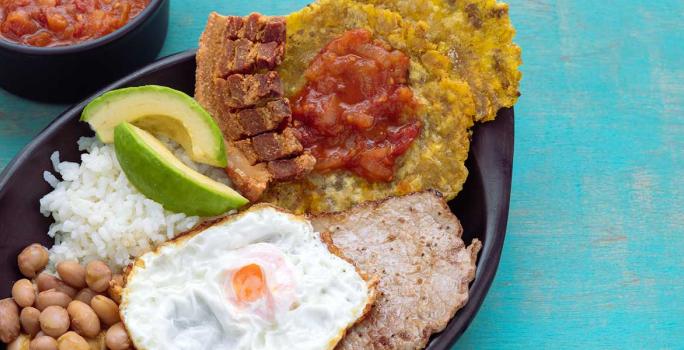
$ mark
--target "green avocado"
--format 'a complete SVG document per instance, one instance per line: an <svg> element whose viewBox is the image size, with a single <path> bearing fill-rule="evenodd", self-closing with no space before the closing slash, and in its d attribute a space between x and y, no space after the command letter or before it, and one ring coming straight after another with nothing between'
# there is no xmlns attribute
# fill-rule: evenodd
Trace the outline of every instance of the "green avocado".
<svg viewBox="0 0 684 350"><path fill-rule="evenodd" d="M194 99L183 92L166 87L153 85L142 86L119 89L107 92L90 102L85 108L81 116L81 121L88 122L99 138L104 143L114 143L114 128L122 122L128 122L155 134L165 135L180 144L194 161L217 167L226 167L226 157L222 133L214 120Z"/></svg>
<svg viewBox="0 0 684 350"><path fill-rule="evenodd" d="M249 201L231 188L208 177L192 169L183 163L160 141L146 131L127 122L123 122L114 128L114 145L117 158L128 179L142 194L159 203L167 210L206 217L220 215L230 210L240 208Z"/></svg>

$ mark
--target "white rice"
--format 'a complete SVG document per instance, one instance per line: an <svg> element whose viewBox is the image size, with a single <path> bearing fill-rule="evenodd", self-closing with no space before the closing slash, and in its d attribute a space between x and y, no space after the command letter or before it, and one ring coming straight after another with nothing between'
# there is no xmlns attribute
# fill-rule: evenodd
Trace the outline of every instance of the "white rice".
<svg viewBox="0 0 684 350"><path fill-rule="evenodd" d="M54 152L51 157L55 171L61 175L62 181L50 172L44 172L44 179L55 189L40 199L40 212L47 217L52 216L55 222L49 227L48 236L55 238L55 244L50 250L50 266L54 269L54 264L59 261L76 259L84 263L94 259L101 259L115 269L125 266L134 258L196 225L202 218L167 211L159 204L147 198L131 185L122 171L118 162L112 145L105 145L94 138L80 138L78 144L79 150L87 152L81 155L81 163L67 162L60 162L58 152ZM222 170L205 165L192 162L181 147L167 140L162 140L185 164L219 181L230 184Z"/></svg>

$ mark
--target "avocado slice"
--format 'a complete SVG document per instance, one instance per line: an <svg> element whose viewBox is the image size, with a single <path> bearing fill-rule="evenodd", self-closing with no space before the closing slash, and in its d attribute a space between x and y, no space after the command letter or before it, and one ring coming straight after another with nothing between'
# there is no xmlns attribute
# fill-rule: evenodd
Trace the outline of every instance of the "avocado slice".
<svg viewBox="0 0 684 350"><path fill-rule="evenodd" d="M81 121L88 122L99 138L104 143L114 143L114 128L122 122L132 123L152 133L165 135L180 144L194 161L218 167L226 167L227 163L222 133L214 120L194 99L183 92L166 87L153 85L142 86L119 89L107 92L90 102L82 112Z"/></svg>
<svg viewBox="0 0 684 350"><path fill-rule="evenodd" d="M160 141L146 131L127 122L123 122L114 128L114 145L117 158L128 179L142 194L159 203L168 210L187 214L207 217L222 214L229 210L236 209L248 203L246 199L233 189L202 174L192 169L183 163Z"/></svg>

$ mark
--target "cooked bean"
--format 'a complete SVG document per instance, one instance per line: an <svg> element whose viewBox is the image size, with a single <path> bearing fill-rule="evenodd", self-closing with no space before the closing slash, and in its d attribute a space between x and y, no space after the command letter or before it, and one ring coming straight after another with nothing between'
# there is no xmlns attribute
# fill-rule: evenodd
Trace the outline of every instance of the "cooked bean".
<svg viewBox="0 0 684 350"><path fill-rule="evenodd" d="M58 345L58 350L90 350L90 346L85 339L76 333L72 331L70 331L61 336L57 341Z"/></svg>
<svg viewBox="0 0 684 350"><path fill-rule="evenodd" d="M124 284L124 277L120 274L114 274L109 284L108 292L109 296L115 303L120 304L121 300L121 294L122 288Z"/></svg>
<svg viewBox="0 0 684 350"><path fill-rule="evenodd" d="M22 327L24 331L32 337L36 335L41 329L39 319L41 312L37 309L33 307L26 307L21 310L20 315L20 322Z"/></svg>
<svg viewBox="0 0 684 350"><path fill-rule="evenodd" d="M121 321L119 312L119 308L117 304L111 299L101 295L98 295L93 298L91 302L91 306L102 322L103 323L108 326L111 326Z"/></svg>
<svg viewBox="0 0 684 350"><path fill-rule="evenodd" d="M23 334L22 334L18 337L12 342L7 345L6 350L26 350L30 341L30 339L27 335Z"/></svg>
<svg viewBox="0 0 684 350"><path fill-rule="evenodd" d="M0 300L0 341L6 343L10 343L16 339L20 333L19 308L11 298L7 298Z"/></svg>
<svg viewBox="0 0 684 350"><path fill-rule="evenodd" d="M93 290L97 292L104 292L108 289L110 281L112 277L112 273L109 267L103 262L98 260L94 260L87 264L86 269L86 282L89 287Z"/></svg>
<svg viewBox="0 0 684 350"><path fill-rule="evenodd" d="M66 283L72 287L79 289L86 287L86 279L85 281L86 272L85 268L75 260L70 261L64 261L57 264L56 268L59 275L62 280Z"/></svg>
<svg viewBox="0 0 684 350"><path fill-rule="evenodd" d="M21 273L28 278L32 278L34 277L47 266L48 260L48 252L46 248L39 244L35 243L24 248L17 258L18 266Z"/></svg>
<svg viewBox="0 0 684 350"><path fill-rule="evenodd" d="M68 297L74 298L78 291L65 283L58 278L44 272L40 273L36 279L36 283L40 292L51 289L53 289L66 294L70 296Z"/></svg>
<svg viewBox="0 0 684 350"><path fill-rule="evenodd" d="M39 293L36 301L35 306L38 310L42 311L49 306L56 305L61 307L66 308L72 300L66 293L59 292L54 289L50 289Z"/></svg>
<svg viewBox="0 0 684 350"><path fill-rule="evenodd" d="M56 306L48 306L41 314L39 318L42 331L47 335L56 338L68 331L70 325L69 316L66 309L60 306Z"/></svg>
<svg viewBox="0 0 684 350"><path fill-rule="evenodd" d="M35 290L31 281L27 279L20 279L14 283L11 294L15 302L21 307L25 307L32 306L35 301L36 297Z"/></svg>
<svg viewBox="0 0 684 350"><path fill-rule="evenodd" d="M70 286L63 282L54 289L57 291L66 294L71 298L73 299L77 293L77 289L74 288Z"/></svg>
<svg viewBox="0 0 684 350"><path fill-rule="evenodd" d="M74 300L78 300L84 303L89 304L91 303L92 298L98 294L91 289L89 288L84 288L78 292Z"/></svg>
<svg viewBox="0 0 684 350"><path fill-rule="evenodd" d="M30 343L29 350L58 350L58 345L57 341L53 338L48 336L40 336L42 337L37 337L33 339Z"/></svg>
<svg viewBox="0 0 684 350"><path fill-rule="evenodd" d="M71 326L74 331L83 336L89 338L95 337L100 331L100 322L97 315L90 306L80 301L76 300L70 303L67 310L71 320Z"/></svg>
<svg viewBox="0 0 684 350"><path fill-rule="evenodd" d="M42 272L36 277L35 281L39 292L51 289L55 289L56 287L60 285L61 281L56 277L45 272Z"/></svg>
<svg viewBox="0 0 684 350"><path fill-rule="evenodd" d="M105 343L110 350L126 350L131 347L131 343L128 335L122 323L119 322L108 329L105 336Z"/></svg>

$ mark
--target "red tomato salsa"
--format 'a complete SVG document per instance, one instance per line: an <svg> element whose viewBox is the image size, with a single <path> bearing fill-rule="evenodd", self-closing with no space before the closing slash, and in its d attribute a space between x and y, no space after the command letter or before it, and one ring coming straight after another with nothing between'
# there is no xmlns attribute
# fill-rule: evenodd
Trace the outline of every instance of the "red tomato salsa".
<svg viewBox="0 0 684 350"><path fill-rule="evenodd" d="M114 31L123 26L130 20L139 14L148 4L150 0L0 0L0 36L4 39L25 45L42 47L70 45L101 37Z"/></svg>
<svg viewBox="0 0 684 350"><path fill-rule="evenodd" d="M415 115L417 105L411 89L407 85L410 60L408 56L379 40L374 40L371 33L363 28L347 32L330 42L313 60L305 73L306 84L291 100L297 135L303 145L317 159L316 170L323 172L340 169L347 169L371 181L392 181L396 159L407 151L414 139L419 136L421 125Z"/></svg>

